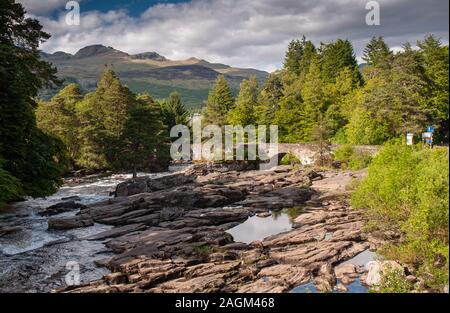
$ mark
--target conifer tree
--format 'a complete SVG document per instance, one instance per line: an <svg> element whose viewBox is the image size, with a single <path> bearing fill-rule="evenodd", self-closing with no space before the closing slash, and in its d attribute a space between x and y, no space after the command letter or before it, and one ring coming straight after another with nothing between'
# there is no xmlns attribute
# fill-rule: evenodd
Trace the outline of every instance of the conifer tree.
<svg viewBox="0 0 450 313"><path fill-rule="evenodd" d="M219 75L214 85L210 91L208 97L203 113L204 117L205 123L213 125L224 126L226 123L226 117L229 111L234 105L234 100L232 95L231 90L226 80L224 75Z"/></svg>
<svg viewBox="0 0 450 313"><path fill-rule="evenodd" d="M104 150L104 144L103 139L105 135L105 132L103 124L103 116L100 109L96 106L96 98L95 91L86 95L82 101L77 104L77 117L80 123L79 133L80 139L80 153L76 161L79 166L91 170L105 169L110 167L105 157Z"/></svg>
<svg viewBox="0 0 450 313"><path fill-rule="evenodd" d="M240 86L240 91L236 100L236 105L229 111L228 116L228 123L232 125L243 125L241 126L253 125L256 123L255 108L257 104L259 91L258 87L258 83L255 76L251 76L249 80L243 80Z"/></svg>
<svg viewBox="0 0 450 313"><path fill-rule="evenodd" d="M328 107L325 91L325 85L321 77L320 66L319 62L316 61L311 64L308 74L307 74L301 91L303 100L301 111L302 121L302 141L310 141L313 128L318 120L319 116L322 116L322 113L326 111Z"/></svg>
<svg viewBox="0 0 450 313"><path fill-rule="evenodd" d="M138 97L135 105L132 109L129 117L126 122L122 138L121 155L121 166L125 169L132 169L134 179L137 175L137 170L161 170L168 164L169 158L169 150L167 129L163 123L159 109L149 94L145 94Z"/></svg>
<svg viewBox="0 0 450 313"><path fill-rule="evenodd" d="M364 50L362 59L370 66L376 67L384 69L388 69L391 65L393 60L393 53L385 42L383 37L376 37L374 36L368 44Z"/></svg>
<svg viewBox="0 0 450 313"><path fill-rule="evenodd" d="M300 62L302 58L303 54L303 46L301 41L297 39L296 40L292 40L289 44L285 57L283 65L286 70L297 75L300 74Z"/></svg>
<svg viewBox="0 0 450 313"><path fill-rule="evenodd" d="M419 41L418 44L423 61L424 68L430 87L430 93L427 99L427 105L430 111L430 118L432 123L436 128L435 140L440 143L442 142L449 143L449 74L449 51L448 46L443 46L441 42L432 35L426 37L423 41Z"/></svg>
<svg viewBox="0 0 450 313"><path fill-rule="evenodd" d="M283 84L280 73L271 73L265 82L258 96L258 103L255 109L255 113L256 119L258 124L266 125L270 125L274 121L276 112L278 109L280 100L283 96Z"/></svg>
<svg viewBox="0 0 450 313"><path fill-rule="evenodd" d="M312 42L304 37L303 36L302 42L303 50L303 54L299 63L299 69L300 73L299 74L301 78L304 78L309 71L310 65L317 60L318 56L317 50Z"/></svg>
<svg viewBox="0 0 450 313"><path fill-rule="evenodd" d="M41 102L36 110L36 114L38 127L46 132L59 138L65 144L69 157L72 162L77 158L80 149L78 132L79 122L76 113L76 105L83 97L79 88L76 84L69 84L56 95L48 102Z"/></svg>
<svg viewBox="0 0 450 313"><path fill-rule="evenodd" d="M190 114L184 105L181 100L180 94L175 91L170 94L168 99L161 103L161 110L164 122L167 127L169 131L176 125L183 125L188 126L190 119Z"/></svg>
<svg viewBox="0 0 450 313"><path fill-rule="evenodd" d="M352 44L347 40L338 39L337 41L329 44L323 44L321 48L321 64L322 76L325 82L334 83L339 72L346 68L351 68L356 81L361 82L362 78L358 68L358 65L354 53Z"/></svg>

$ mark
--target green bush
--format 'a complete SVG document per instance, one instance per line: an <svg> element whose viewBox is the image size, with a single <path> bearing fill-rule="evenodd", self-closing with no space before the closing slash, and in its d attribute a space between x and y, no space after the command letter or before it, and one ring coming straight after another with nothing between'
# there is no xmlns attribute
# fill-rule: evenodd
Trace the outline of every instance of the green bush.
<svg viewBox="0 0 450 313"><path fill-rule="evenodd" d="M353 146L349 145L343 145L334 151L334 159L341 162L344 168L348 168L354 170L359 170L367 167L370 163L372 159L371 155L365 152L357 151Z"/></svg>
<svg viewBox="0 0 450 313"><path fill-rule="evenodd" d="M380 284L370 289L370 292L383 293L410 293L413 289L413 285L407 280L402 272L394 269L391 269L382 275Z"/></svg>
<svg viewBox="0 0 450 313"><path fill-rule="evenodd" d="M425 149L396 144L387 144L373 160L368 168L368 175L358 186L352 196L351 202L354 207L365 209L368 221L367 229L382 234L388 231L401 235L401 241L384 246L380 251L387 259L396 259L402 262L414 265L426 278L429 286L439 289L448 282L449 198L449 163L448 152L446 148ZM445 260L437 266L435 260L441 255Z"/></svg>
<svg viewBox="0 0 450 313"><path fill-rule="evenodd" d="M287 153L282 159L281 158L280 165L301 165L301 161L295 156L291 154Z"/></svg>
<svg viewBox="0 0 450 313"><path fill-rule="evenodd" d="M8 203L19 198L22 194L22 188L19 180L3 169L1 165L1 159L0 162L0 210Z"/></svg>

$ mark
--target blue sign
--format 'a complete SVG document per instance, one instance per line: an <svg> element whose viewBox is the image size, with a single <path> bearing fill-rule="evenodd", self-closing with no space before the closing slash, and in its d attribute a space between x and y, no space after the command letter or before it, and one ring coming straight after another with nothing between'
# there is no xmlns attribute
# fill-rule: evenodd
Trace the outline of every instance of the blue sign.
<svg viewBox="0 0 450 313"><path fill-rule="evenodd" d="M434 127L432 126L428 126L427 128L427 132L429 132L433 133L434 131Z"/></svg>

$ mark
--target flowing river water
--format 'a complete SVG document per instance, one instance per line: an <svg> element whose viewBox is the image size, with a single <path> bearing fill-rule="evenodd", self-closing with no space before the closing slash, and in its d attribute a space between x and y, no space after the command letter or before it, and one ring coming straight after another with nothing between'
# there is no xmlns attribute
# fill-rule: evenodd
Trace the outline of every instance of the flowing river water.
<svg viewBox="0 0 450 313"><path fill-rule="evenodd" d="M84 240L83 238L112 228L111 226L96 224L89 227L60 231L48 231L48 217L40 216L39 212L50 206L68 199L72 199L81 204L88 204L107 199L117 184L132 177L128 175L123 175L118 174L106 176L93 175L78 179L68 179L57 193L45 198L30 199L16 204L7 211L0 214L0 226L18 226L21 231L0 237L0 292L46 292L65 285L66 276L73 268L70 264L76 261L79 266L81 283L97 279L108 272L104 267L97 267L94 262L112 255L102 242ZM78 210L62 213L54 216L67 216L76 214ZM147 174L155 176L167 174Z"/></svg>

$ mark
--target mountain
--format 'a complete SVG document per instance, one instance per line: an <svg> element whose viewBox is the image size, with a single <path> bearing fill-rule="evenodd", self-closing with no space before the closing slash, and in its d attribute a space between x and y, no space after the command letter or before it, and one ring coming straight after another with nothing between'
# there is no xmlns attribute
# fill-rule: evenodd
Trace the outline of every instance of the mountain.
<svg viewBox="0 0 450 313"><path fill-rule="evenodd" d="M52 63L58 70L58 76L64 80L65 84L74 82L79 84L86 92L94 90L100 75L106 66L111 66L126 86L136 93L148 91L157 99L167 98L172 91L177 90L181 95L186 106L195 110L200 108L207 97L210 88L219 74L224 74L234 93L238 92L240 82L252 75L256 76L259 82L263 83L268 76L267 72L254 69L235 68L224 64L212 63L202 59L192 58L185 60L170 60L154 51L132 55L103 45L94 45L81 48L75 55L59 51L52 54L42 52L41 57L45 60ZM59 90L46 90L41 93L41 97L47 99L53 95Z"/></svg>

